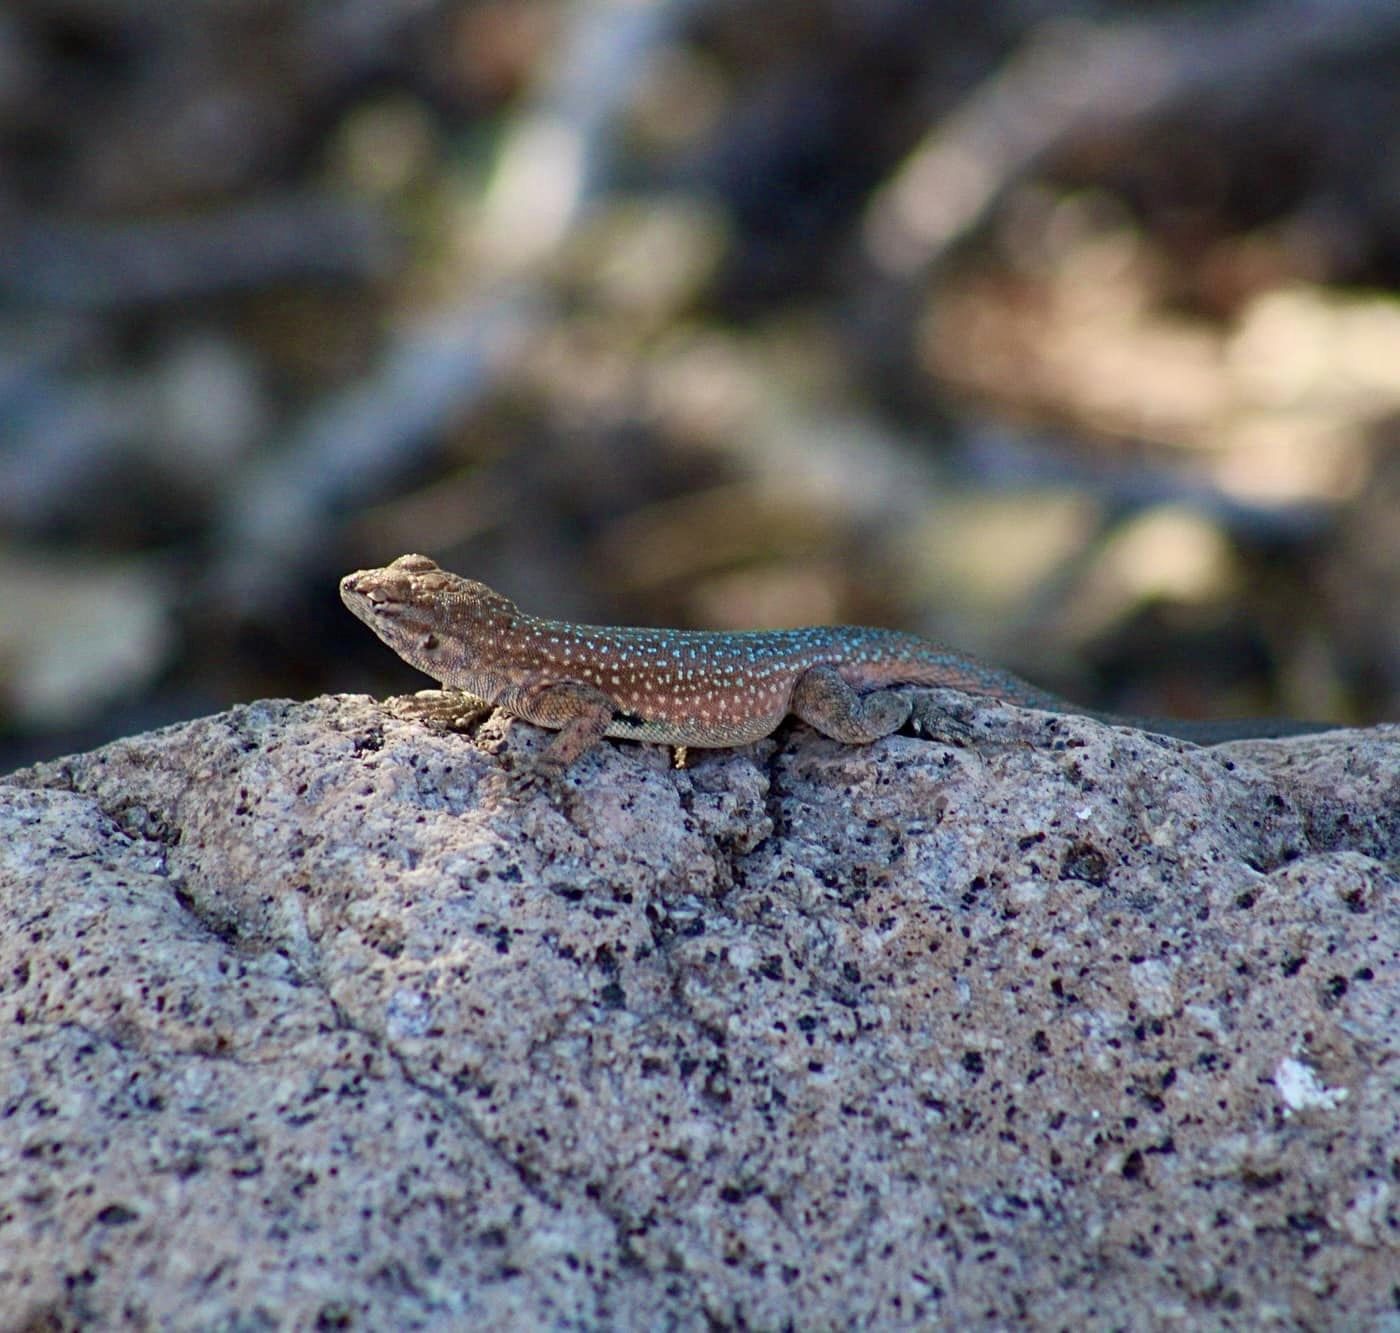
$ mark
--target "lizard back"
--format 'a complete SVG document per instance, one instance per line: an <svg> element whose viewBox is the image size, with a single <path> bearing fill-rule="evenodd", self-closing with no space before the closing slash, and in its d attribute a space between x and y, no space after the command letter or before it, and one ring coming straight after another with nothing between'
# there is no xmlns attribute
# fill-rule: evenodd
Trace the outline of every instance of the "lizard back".
<svg viewBox="0 0 1400 1333"><path fill-rule="evenodd" d="M892 686L946 686L1034 707L1068 706L1011 674L946 650L926 639L886 629L855 626L818 626L778 630L726 632L580 625L520 615L500 646L514 661L516 674L531 670L597 687L617 702L619 711L606 735L703 747L743 744L769 734L789 711L794 689L801 675L815 666L832 665L857 691Z"/></svg>

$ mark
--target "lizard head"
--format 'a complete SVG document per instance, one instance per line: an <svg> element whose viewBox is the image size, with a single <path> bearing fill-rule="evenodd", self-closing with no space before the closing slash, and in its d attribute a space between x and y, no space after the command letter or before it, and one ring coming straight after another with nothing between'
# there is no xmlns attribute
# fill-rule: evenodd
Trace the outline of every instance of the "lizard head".
<svg viewBox="0 0 1400 1333"><path fill-rule="evenodd" d="M385 567L348 573L340 582L340 594L346 606L404 660L443 683L479 669L480 662L490 660L492 642L508 632L518 614L514 604L485 585L445 571L426 555L406 554Z"/></svg>

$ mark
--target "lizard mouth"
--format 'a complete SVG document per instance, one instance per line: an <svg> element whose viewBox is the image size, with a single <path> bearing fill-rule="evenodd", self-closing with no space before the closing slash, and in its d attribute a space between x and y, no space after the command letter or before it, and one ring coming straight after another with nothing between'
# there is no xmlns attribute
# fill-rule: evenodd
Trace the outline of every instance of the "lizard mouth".
<svg viewBox="0 0 1400 1333"><path fill-rule="evenodd" d="M372 572L361 571L344 576L340 583L341 596L347 607L362 618L371 615L378 617L393 616L400 610L402 602L380 583L366 576Z"/></svg>

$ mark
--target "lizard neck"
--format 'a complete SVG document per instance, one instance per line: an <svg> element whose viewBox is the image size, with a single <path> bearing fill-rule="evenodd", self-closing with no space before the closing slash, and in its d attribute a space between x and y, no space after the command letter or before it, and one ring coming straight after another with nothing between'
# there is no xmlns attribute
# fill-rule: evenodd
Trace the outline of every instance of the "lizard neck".
<svg viewBox="0 0 1400 1333"><path fill-rule="evenodd" d="M520 684L529 673L530 649L533 633L528 621L508 599L493 594L488 598L476 596L461 603L420 644L425 660L415 663L448 688L459 689L492 703L506 690Z"/></svg>
<svg viewBox="0 0 1400 1333"><path fill-rule="evenodd" d="M524 660L529 633L522 623L525 619L510 601L479 584L444 575L418 596L404 595L362 608L356 601L351 604L383 640L405 660L449 689L461 690L493 703L505 688L519 683L519 664Z"/></svg>

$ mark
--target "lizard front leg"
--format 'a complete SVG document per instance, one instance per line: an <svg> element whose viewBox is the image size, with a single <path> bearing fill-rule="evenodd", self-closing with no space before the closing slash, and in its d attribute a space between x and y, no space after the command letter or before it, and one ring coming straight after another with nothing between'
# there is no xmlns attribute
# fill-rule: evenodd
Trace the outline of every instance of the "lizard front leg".
<svg viewBox="0 0 1400 1333"><path fill-rule="evenodd" d="M866 744L897 731L909 718L912 704L908 696L896 690L881 689L862 696L830 664L808 668L797 680L789 710L828 737L849 744Z"/></svg>
<svg viewBox="0 0 1400 1333"><path fill-rule="evenodd" d="M539 681L527 683L503 693L495 702L505 710L525 720L558 731L547 748L517 780L515 785L522 794L541 786L554 787L568 767L602 739L617 710L616 701L595 687L577 682L554 683Z"/></svg>

